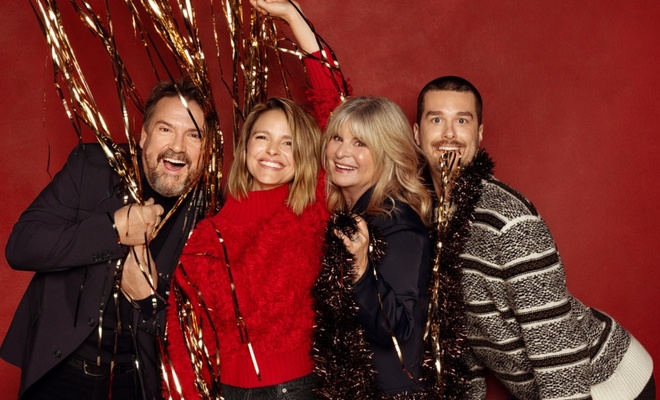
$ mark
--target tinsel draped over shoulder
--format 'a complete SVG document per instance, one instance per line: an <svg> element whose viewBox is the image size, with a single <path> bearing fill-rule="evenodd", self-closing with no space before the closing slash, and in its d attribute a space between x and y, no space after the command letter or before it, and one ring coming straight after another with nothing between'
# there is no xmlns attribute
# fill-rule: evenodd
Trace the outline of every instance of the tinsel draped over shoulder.
<svg viewBox="0 0 660 400"><path fill-rule="evenodd" d="M325 233L326 246L321 271L312 289L312 294L316 316L316 329L314 335L312 354L315 364L315 372L319 378L318 393L322 399L376 399L380 398L376 388L375 369L371 353L362 328L356 318L357 305L353 296L352 278L355 274L351 253L345 247L342 240L335 235L335 230L343 232L347 235L353 235L357 230L355 220L343 212L335 212L331 218ZM375 232L369 227L370 238L375 254L382 254L384 245Z"/></svg>

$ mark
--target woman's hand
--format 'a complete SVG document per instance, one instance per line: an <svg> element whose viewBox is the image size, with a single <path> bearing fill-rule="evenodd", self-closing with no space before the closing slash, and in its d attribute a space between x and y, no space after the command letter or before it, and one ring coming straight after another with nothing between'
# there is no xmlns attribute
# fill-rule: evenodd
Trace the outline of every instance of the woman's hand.
<svg viewBox="0 0 660 400"><path fill-rule="evenodd" d="M297 2L291 2L288 0L250 0L250 4L263 14L268 14L273 17L277 17L282 19L289 23L299 13L294 7L299 7Z"/></svg>
<svg viewBox="0 0 660 400"><path fill-rule="evenodd" d="M337 230L333 233L339 238L342 239L347 250L352 254L354 258L355 274L353 278L353 283L357 282L365 272L368 265L369 247L370 239L367 224L361 217L356 217L357 227L357 231L350 237L342 232Z"/></svg>
<svg viewBox="0 0 660 400"><path fill-rule="evenodd" d="M310 54L321 50L315 35L302 14L302 10L297 2L292 0L250 0L250 4L262 13L272 15L270 16L280 18L288 23L294 36L300 48Z"/></svg>

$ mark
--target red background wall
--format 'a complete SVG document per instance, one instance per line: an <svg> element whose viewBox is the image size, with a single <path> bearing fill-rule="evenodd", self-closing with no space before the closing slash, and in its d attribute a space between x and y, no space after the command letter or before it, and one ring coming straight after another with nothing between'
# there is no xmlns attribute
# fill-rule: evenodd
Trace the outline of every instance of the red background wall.
<svg viewBox="0 0 660 400"><path fill-rule="evenodd" d="M656 1L542 0L378 2L300 0L307 15L336 52L356 94L384 95L398 102L413 120L417 92L428 81L440 75L455 74L468 78L481 90L484 101L484 144L497 162L496 175L532 199L552 229L566 268L569 289L585 303L610 313L635 335L658 361L660 357L658 290L660 260L656 253L660 241L657 170L660 142L658 135L660 96L660 3ZM0 104L5 123L0 139L2 175L0 218L0 243L4 244L16 218L62 165L77 139L54 92L48 49L28 2L3 1L0 7L0 70L2 93ZM12 271L0 257L0 339L4 336L13 313L31 274ZM19 370L0 360L0 393L12 398L17 391ZM91 57L88 79L101 81L109 66ZM496 388L488 399L508 398ZM151 77L139 81L145 90L154 82ZM228 133L229 115L221 112ZM75 40L86 41L84 29ZM292 79L302 79L299 70Z"/></svg>

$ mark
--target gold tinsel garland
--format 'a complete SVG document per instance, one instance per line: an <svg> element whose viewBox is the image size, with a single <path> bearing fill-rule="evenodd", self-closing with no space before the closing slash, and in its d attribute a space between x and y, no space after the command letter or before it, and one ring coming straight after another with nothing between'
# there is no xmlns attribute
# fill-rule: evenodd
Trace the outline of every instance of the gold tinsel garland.
<svg viewBox="0 0 660 400"><path fill-rule="evenodd" d="M436 243L441 243L436 250L436 265L441 265L434 277L436 288L432 289L433 302L433 313L428 314L432 324L437 326L430 335L436 351L429 349L436 364L439 359L442 365L440 372L444 400L461 400L465 398L471 373L465 362L466 354L471 351L466 340L467 331L465 317L465 308L462 291L462 279L460 255L470 234L472 215L480 198L484 180L492 176L493 162L484 150L479 150L469 164L460 166L460 173L455 172L458 166L447 170L450 178L441 193L445 203L449 200L449 204L441 206L439 197L437 205L448 211L449 218L440 219L434 234ZM439 373L436 367L433 372Z"/></svg>
<svg viewBox="0 0 660 400"><path fill-rule="evenodd" d="M448 226L452 209L452 202L450 194L455 178L460 171L460 163L461 155L457 152L444 152L441 156L437 168L439 175L439 184L437 196L437 205L435 209L436 229L438 237L435 244L436 247L429 294L429 305L424 337L430 348L434 366L439 380L442 380L442 350L440 338L443 333L441 327L441 319L445 317L440 311L442 309L440 287L442 279L442 261L441 256L443 248L443 238Z"/></svg>

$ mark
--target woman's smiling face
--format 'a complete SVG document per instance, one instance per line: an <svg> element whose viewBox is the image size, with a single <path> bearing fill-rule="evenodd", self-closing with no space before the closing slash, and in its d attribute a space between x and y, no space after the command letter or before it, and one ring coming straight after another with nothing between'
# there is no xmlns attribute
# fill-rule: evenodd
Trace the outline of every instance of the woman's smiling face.
<svg viewBox="0 0 660 400"><path fill-rule="evenodd" d="M285 113L279 110L270 110L263 113L254 124L248 141L246 159L248 170L253 179L250 190L262 190L273 189L289 182L293 179L295 171L295 163L293 155L293 137Z"/></svg>
<svg viewBox="0 0 660 400"><path fill-rule="evenodd" d="M353 205L377 180L376 173L376 166L371 152L364 142L354 136L349 128L350 124L346 121L337 134L330 138L326 146L326 157L328 169L327 171L332 181L336 186L340 187L343 195L349 205Z"/></svg>

